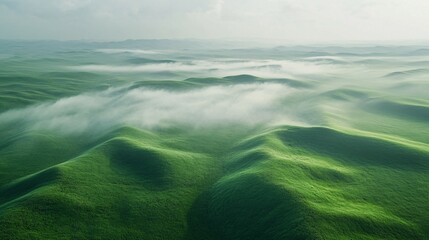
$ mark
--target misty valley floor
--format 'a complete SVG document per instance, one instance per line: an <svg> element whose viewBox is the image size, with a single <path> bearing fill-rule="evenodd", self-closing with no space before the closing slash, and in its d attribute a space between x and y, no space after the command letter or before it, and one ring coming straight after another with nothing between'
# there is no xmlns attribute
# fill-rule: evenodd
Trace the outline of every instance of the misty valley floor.
<svg viewBox="0 0 429 240"><path fill-rule="evenodd" d="M0 239L188 239L193 240L268 239L429 239L429 64L427 50L421 46L389 47L281 47L270 49L206 49L195 46L185 50L171 42L164 47L143 41L115 43L38 43L6 42L0 45L0 189Z"/></svg>

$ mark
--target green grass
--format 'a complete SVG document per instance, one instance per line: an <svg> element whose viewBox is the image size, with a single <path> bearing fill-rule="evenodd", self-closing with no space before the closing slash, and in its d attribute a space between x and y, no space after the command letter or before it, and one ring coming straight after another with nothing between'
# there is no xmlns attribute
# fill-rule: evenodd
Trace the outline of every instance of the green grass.
<svg viewBox="0 0 429 240"><path fill-rule="evenodd" d="M427 173L428 167L429 151L421 151L398 146L386 140L347 134L324 128L305 128L287 127L273 130L267 133L245 140L235 151L234 157L227 164L229 172L215 184L211 191L212 197L208 204L214 215L211 219L216 226L221 226L218 232L218 239L235 239L240 236L244 239L383 239L397 239L406 238L424 239L427 235L428 226L425 220L428 213L426 206L428 196L422 192L418 195L415 190L428 188L429 177ZM417 159L411 149L420 152ZM404 164L408 160L417 161L413 164ZM421 211L417 213L408 206ZM360 147L361 154L355 154Z"/></svg>
<svg viewBox="0 0 429 240"><path fill-rule="evenodd" d="M159 136L140 132L138 137L121 134L106 141L63 163L57 164L39 172L16 180L1 189L2 196L13 196L2 201L0 224L3 230L1 234L1 239L23 239L28 238L37 239L56 238L62 235L77 238L94 236L104 239L115 239L127 237L132 239L151 238L176 238L184 234L186 227L186 213L201 190L215 179L220 164L206 154L189 152L164 146Z"/></svg>
<svg viewBox="0 0 429 240"><path fill-rule="evenodd" d="M408 71L398 68L406 63L351 57L338 63L347 71L328 75L306 74L300 77L282 78L264 78L243 74L226 77L211 76L207 73L190 74L168 70L158 73L95 73L75 71L65 67L87 64L137 65L180 62L184 59L199 59L211 53L178 53L147 57L130 56L124 53L109 55L83 50L51 53L37 53L0 59L0 239L167 239L200 240L359 239L429 239L429 120L428 116L429 103L423 89L416 95L414 80L408 80L411 75L421 77L426 71ZM274 83L287 85L291 89L277 106L280 112L302 124L252 125L223 123L194 126L185 123L164 127L141 129L130 126L118 126L105 132L96 131L69 135L53 131L28 129L23 122L1 122L4 112L54 101L62 98L124 85L123 91L142 87L184 92L211 86L255 83ZM243 57L285 59L282 52L237 50ZM295 57L317 56L317 52L301 52L296 50ZM232 57L224 50L212 56ZM391 77L394 72L407 73L405 77ZM361 75L360 64L365 64L365 80ZM411 86L405 90L395 86Z"/></svg>
<svg viewBox="0 0 429 240"><path fill-rule="evenodd" d="M429 228L426 190L429 186L428 162L429 150L408 144L403 144L375 136L347 133L327 128L280 127L267 130L249 129L253 134L246 136L237 132L235 141L227 136L230 131L218 131L216 137L209 133L176 130L144 132L131 128L123 128L111 133L101 143L82 151L79 155L66 161L52 162L38 162L39 166L28 166L40 171L17 178L15 172L3 173L3 179L16 178L0 188L0 224L3 230L0 234L1 239L24 239L69 238L82 239L89 238L116 239L126 237L130 239L347 239L384 239L424 239ZM217 138L218 142L211 142L213 148L204 149L198 146L197 142ZM46 145L46 151L61 151L56 147ZM212 149L224 149L223 154Z"/></svg>

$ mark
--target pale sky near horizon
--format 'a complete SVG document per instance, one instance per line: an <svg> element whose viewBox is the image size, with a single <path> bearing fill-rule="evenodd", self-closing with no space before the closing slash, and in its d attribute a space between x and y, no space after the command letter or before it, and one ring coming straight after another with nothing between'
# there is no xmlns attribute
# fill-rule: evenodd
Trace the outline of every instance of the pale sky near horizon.
<svg viewBox="0 0 429 240"><path fill-rule="evenodd" d="M376 41L429 40L429 0L254 0L0 0L0 39L42 39L75 40L81 39L94 40L116 40L150 38L170 38L235 39L243 40L248 39L280 39L290 41L323 42L330 41Z"/></svg>

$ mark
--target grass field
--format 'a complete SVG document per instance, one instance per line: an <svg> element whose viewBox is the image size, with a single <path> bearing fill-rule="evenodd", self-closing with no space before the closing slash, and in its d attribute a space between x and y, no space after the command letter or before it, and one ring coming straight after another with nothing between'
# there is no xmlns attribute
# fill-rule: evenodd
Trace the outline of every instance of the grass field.
<svg viewBox="0 0 429 240"><path fill-rule="evenodd" d="M271 49L190 49L154 47L147 43L97 43L3 42L0 57L0 239L181 239L185 240L288 239L429 239L429 64L421 46L387 47L282 47Z"/></svg>

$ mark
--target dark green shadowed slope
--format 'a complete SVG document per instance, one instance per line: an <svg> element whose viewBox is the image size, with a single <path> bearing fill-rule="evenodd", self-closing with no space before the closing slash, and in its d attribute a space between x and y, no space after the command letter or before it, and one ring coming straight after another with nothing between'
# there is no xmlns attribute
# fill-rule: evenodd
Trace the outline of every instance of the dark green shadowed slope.
<svg viewBox="0 0 429 240"><path fill-rule="evenodd" d="M307 47L303 46L260 49L240 49L192 50L192 44L175 49L173 41L152 41L154 50L142 41L131 40L123 43L14 43L1 41L0 49L0 240L43 239L236 240L261 240L308 239L312 240L429 239L429 101L428 76L429 62L414 53L422 46L384 47Z"/></svg>
<svg viewBox="0 0 429 240"><path fill-rule="evenodd" d="M0 223L2 230L0 234L2 239L32 239L65 238L84 239L88 238L119 239L123 238L132 239L174 239L185 234L187 223L186 215L193 202L204 188L214 180L220 170L219 164L206 154L190 152L166 147L159 136L133 130L133 136L121 134L83 153L79 156L63 163L50 166L46 170L20 178L1 187Z"/></svg>
<svg viewBox="0 0 429 240"><path fill-rule="evenodd" d="M411 237L415 239L424 239L427 235L428 226L425 220L427 216L427 193L419 191L428 187L429 177L428 173L429 151L407 146L368 136L352 135L324 128L288 128L272 130L265 134L250 138L235 148L231 159L227 161L227 173L210 190L205 198L206 216L200 216L208 223L217 239L407 239ZM422 212L411 210L408 206L414 206Z"/></svg>

